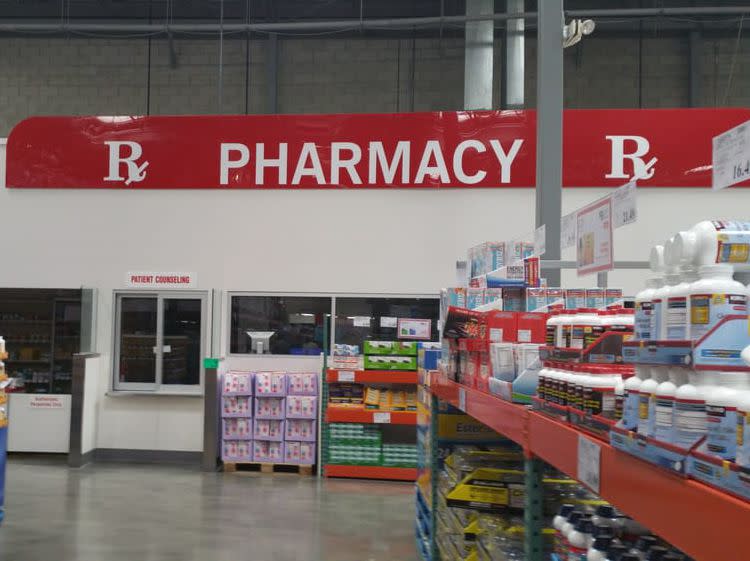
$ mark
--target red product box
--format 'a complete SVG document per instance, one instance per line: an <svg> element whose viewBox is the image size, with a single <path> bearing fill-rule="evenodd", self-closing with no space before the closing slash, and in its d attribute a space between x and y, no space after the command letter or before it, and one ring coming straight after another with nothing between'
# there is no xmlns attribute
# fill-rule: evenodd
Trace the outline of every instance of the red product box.
<svg viewBox="0 0 750 561"><path fill-rule="evenodd" d="M524 260L524 280L527 287L540 287L540 262L539 257L529 257Z"/></svg>
<svg viewBox="0 0 750 561"><path fill-rule="evenodd" d="M517 342L522 343L534 343L545 344L546 324L549 314L536 312L517 313Z"/></svg>
<svg viewBox="0 0 750 561"><path fill-rule="evenodd" d="M518 312L498 311L487 312L486 319L487 327L486 331L488 340L492 342L516 342L517 338L517 320Z"/></svg>

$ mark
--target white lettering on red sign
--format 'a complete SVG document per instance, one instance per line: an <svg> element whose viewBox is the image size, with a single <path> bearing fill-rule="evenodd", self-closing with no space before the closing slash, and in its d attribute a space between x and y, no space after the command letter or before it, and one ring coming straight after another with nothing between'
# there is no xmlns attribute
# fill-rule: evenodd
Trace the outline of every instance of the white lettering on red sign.
<svg viewBox="0 0 750 561"><path fill-rule="evenodd" d="M489 147L480 140L467 140L458 144L447 159L439 140L428 140L424 145L416 147L421 153L416 171L410 168L410 157L414 147L411 141L399 141L390 158L381 141L371 141L365 146L352 142L331 142L328 148L331 157L323 160L328 164L327 169L322 166L317 144L310 142L304 142L298 153L290 154L289 143L280 143L271 149L264 143L256 143L254 148L255 182L258 186L266 183L265 170L271 168L275 169L274 180L279 185L287 185L291 174L291 185L299 185L303 177L313 177L319 185L333 184L374 185L391 184L398 175L402 183L422 184L429 180L438 180L445 185L451 182L447 161L451 162L451 168L455 177L463 184L475 184L484 180L490 170L476 170L470 174L464 166L464 157L467 152L485 153ZM219 149L219 184L225 186L236 181L237 177L246 176L237 171L251 165L251 147L242 143L221 143ZM522 138L515 138L506 150L499 139L491 139L487 142L499 165L499 174L495 179L501 184L512 183L512 166L524 142ZM362 178L356 168L366 157L368 174Z"/></svg>

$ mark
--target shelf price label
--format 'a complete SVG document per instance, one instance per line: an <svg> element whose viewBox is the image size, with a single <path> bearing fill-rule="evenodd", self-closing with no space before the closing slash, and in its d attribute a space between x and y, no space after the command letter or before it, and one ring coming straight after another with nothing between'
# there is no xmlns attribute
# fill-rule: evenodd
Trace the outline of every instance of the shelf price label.
<svg viewBox="0 0 750 561"><path fill-rule="evenodd" d="M577 465L578 469L577 474L577 479L586 485L597 494L600 492L600 471L601 449L600 445L579 434L578 443Z"/></svg>
<svg viewBox="0 0 750 561"><path fill-rule="evenodd" d="M459 409L460 409L465 412L466 412L466 390L463 388L459 388L458 399L459 405Z"/></svg>
<svg viewBox="0 0 750 561"><path fill-rule="evenodd" d="M338 374L338 382L354 382L355 380L355 373L352 371L339 371Z"/></svg>
<svg viewBox="0 0 750 561"><path fill-rule="evenodd" d="M374 412L373 415L373 423L378 424L391 424L391 416L390 412Z"/></svg>
<svg viewBox="0 0 750 561"><path fill-rule="evenodd" d="M713 138L712 143L712 190L720 190L750 179L750 121L747 121Z"/></svg>

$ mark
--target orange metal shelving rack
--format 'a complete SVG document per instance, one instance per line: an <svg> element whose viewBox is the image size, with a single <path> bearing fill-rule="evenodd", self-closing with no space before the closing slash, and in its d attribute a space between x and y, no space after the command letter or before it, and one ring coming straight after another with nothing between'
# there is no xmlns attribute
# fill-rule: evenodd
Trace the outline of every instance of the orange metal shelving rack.
<svg viewBox="0 0 750 561"><path fill-rule="evenodd" d="M578 479L578 438L588 438L600 446L600 495L658 535L698 561L747 561L750 557L750 548L744 530L750 527L750 503L696 481L672 473L615 449L606 442L594 438L569 425L554 420L520 405L510 403L492 395L462 386L440 375L432 377L430 391L439 398L449 402L486 425L523 446L529 456L539 458L574 478Z"/></svg>

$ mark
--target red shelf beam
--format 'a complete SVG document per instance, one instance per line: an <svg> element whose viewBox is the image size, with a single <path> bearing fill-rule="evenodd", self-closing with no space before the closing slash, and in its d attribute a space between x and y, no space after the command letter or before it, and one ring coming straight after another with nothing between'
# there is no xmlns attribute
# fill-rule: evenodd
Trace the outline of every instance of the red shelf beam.
<svg viewBox="0 0 750 561"><path fill-rule="evenodd" d="M417 371L363 370L328 369L326 373L326 380L328 383L347 382L370 383L418 384L418 375Z"/></svg>
<svg viewBox="0 0 750 561"><path fill-rule="evenodd" d="M417 425L417 411L409 411L405 412L401 411L378 411L361 409L355 408L331 406L326 409L326 422L331 423L348 423L380 424ZM383 422L375 423L375 414L388 414L390 417L390 422Z"/></svg>
<svg viewBox="0 0 750 561"><path fill-rule="evenodd" d="M416 481L417 477L417 468L370 466L336 465L324 465L324 472L326 477L336 477L368 479L398 480L403 481Z"/></svg>
<svg viewBox="0 0 750 561"><path fill-rule="evenodd" d="M439 376L433 379L431 391L440 398L459 407L459 393L463 391L464 410L474 418L520 444L529 452L574 478L578 479L577 456L579 437L583 436L597 443L601 448L600 471L600 495L664 539L699 561L746 561L748 548L744 529L750 526L750 503L696 481L685 478L620 451L603 441L598 440L573 427L488 394L467 388ZM719 539L706 539L716 535Z"/></svg>

